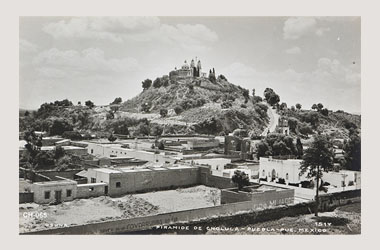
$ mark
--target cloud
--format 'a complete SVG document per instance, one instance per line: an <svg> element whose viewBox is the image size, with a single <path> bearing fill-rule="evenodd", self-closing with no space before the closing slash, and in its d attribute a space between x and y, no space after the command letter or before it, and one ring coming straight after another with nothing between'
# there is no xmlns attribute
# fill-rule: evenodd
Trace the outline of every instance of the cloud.
<svg viewBox="0 0 380 250"><path fill-rule="evenodd" d="M38 47L35 44L23 39L20 39L19 42L19 48L20 52L24 52L28 53L32 52L36 52Z"/></svg>
<svg viewBox="0 0 380 250"><path fill-rule="evenodd" d="M135 71L141 69L136 59L128 57L129 58L106 58L102 50L95 48L89 48L82 51L70 50L61 51L53 47L52 49L46 50L40 53L34 58L33 63L37 68L38 73L45 77L61 78L64 77L72 77L82 75L95 74L97 75L111 73L119 73Z"/></svg>
<svg viewBox="0 0 380 250"><path fill-rule="evenodd" d="M317 23L315 19L316 18L308 17L291 17L293 18L289 18L285 21L283 29L283 33L284 39L294 40L297 39L306 34L309 33L315 29Z"/></svg>
<svg viewBox="0 0 380 250"><path fill-rule="evenodd" d="M65 38L80 38L105 40L111 40L115 42L122 42L125 33L136 32L144 32L159 26L159 19L155 17L78 17L47 24L43 27L43 31L49 34L56 39Z"/></svg>
<svg viewBox="0 0 380 250"><path fill-rule="evenodd" d="M323 36L326 32L330 31L330 28L328 27L320 27L322 28L318 28L315 32L316 35L319 36Z"/></svg>
<svg viewBox="0 0 380 250"><path fill-rule="evenodd" d="M262 93L266 87L271 87L281 96L281 100L291 104L299 102L307 107L311 107L312 103L321 102L329 108L338 109L346 108L350 111L356 111L360 110L360 95L361 79L360 72L352 65L344 65L338 60L324 57L317 60L313 71L299 72L292 68L280 71L271 71L267 72L259 71L250 66L239 62L235 62L221 70L230 81L236 84L239 84L246 88L256 88L257 93Z"/></svg>
<svg viewBox="0 0 380 250"><path fill-rule="evenodd" d="M301 49L299 47L295 46L295 47L290 48L286 50L285 49L285 53L290 54L299 54L301 53Z"/></svg>
<svg viewBox="0 0 380 250"><path fill-rule="evenodd" d="M83 18L72 18L68 20L63 20L56 22L47 24L43 27L43 31L49 34L56 39L66 38L71 39L73 38L84 39L109 40L115 42L122 42L128 40L143 42L149 42L149 41L166 43L172 45L178 45L183 49L200 50L208 48L208 46L218 40L218 35L207 27L201 24L189 25L191 24L180 24L174 25L162 24L158 17L85 17Z"/></svg>

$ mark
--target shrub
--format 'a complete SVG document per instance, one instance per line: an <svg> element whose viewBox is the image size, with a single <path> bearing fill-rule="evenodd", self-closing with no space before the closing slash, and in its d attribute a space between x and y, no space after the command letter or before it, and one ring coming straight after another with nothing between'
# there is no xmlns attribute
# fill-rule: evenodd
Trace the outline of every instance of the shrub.
<svg viewBox="0 0 380 250"><path fill-rule="evenodd" d="M237 184L238 188L238 190L242 190L244 186L248 186L250 184L249 180L249 176L245 173L239 170L236 170L234 173L234 174L231 179L233 183Z"/></svg>
<svg viewBox="0 0 380 250"><path fill-rule="evenodd" d="M178 115L182 113L183 112L183 108L180 106L176 106L174 109L175 113Z"/></svg>
<svg viewBox="0 0 380 250"><path fill-rule="evenodd" d="M83 139L81 135L78 131L65 131L62 135L62 137L67 139L74 140L81 140Z"/></svg>
<svg viewBox="0 0 380 250"><path fill-rule="evenodd" d="M166 117L168 113L168 110L166 108L162 108L161 110L160 108L160 113L161 117Z"/></svg>
<svg viewBox="0 0 380 250"><path fill-rule="evenodd" d="M221 104L221 108L224 109L231 108L232 106L232 102L230 101L223 101Z"/></svg>

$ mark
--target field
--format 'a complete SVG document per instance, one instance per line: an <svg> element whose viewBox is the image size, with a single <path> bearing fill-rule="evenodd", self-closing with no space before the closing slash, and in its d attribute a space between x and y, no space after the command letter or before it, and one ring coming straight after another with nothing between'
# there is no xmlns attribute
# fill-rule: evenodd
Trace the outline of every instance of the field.
<svg viewBox="0 0 380 250"><path fill-rule="evenodd" d="M126 218L130 218L146 216L169 212L212 206L220 204L220 190L203 186L192 187L174 190L161 191L141 194L128 195L118 198L104 197L106 196L86 199L80 199L56 205L41 205L33 203L19 204L19 233L47 229L58 227L76 225Z"/></svg>

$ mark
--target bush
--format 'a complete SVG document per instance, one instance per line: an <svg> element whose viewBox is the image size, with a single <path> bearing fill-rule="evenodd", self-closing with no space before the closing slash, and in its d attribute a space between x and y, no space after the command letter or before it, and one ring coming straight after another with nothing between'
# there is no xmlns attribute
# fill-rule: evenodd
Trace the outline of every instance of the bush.
<svg viewBox="0 0 380 250"><path fill-rule="evenodd" d="M160 108L160 113L161 117L166 117L168 113L168 110L166 108L162 108L161 110Z"/></svg>
<svg viewBox="0 0 380 250"><path fill-rule="evenodd" d="M252 100L253 104L255 104L263 101L263 99L259 96L253 96Z"/></svg>
<svg viewBox="0 0 380 250"><path fill-rule="evenodd" d="M176 106L174 109L175 113L178 115L182 113L183 112L183 108L180 106Z"/></svg>
<svg viewBox="0 0 380 250"><path fill-rule="evenodd" d="M249 176L245 173L239 170L236 170L234 173L234 174L231 179L233 183L237 184L238 188L238 190L242 190L244 186L248 186L250 184L249 180Z"/></svg>
<svg viewBox="0 0 380 250"><path fill-rule="evenodd" d="M68 121L67 121L63 119L56 119L58 120L54 120L52 125L50 128L50 134L51 136L56 135L61 135L66 131L73 131L73 129L72 125L69 124Z"/></svg>
<svg viewBox="0 0 380 250"><path fill-rule="evenodd" d="M67 139L74 140L81 140L83 139L81 135L78 131L65 131L62 135L62 137Z"/></svg>
<svg viewBox="0 0 380 250"><path fill-rule="evenodd" d="M308 135L313 133L313 131L311 127L306 124L303 123L299 125L299 132L304 135Z"/></svg>
<svg viewBox="0 0 380 250"><path fill-rule="evenodd" d="M279 178L278 182L276 183L282 184L286 184L285 179L283 178Z"/></svg>
<svg viewBox="0 0 380 250"><path fill-rule="evenodd" d="M231 108L232 106L232 102L230 101L223 101L221 104L221 108L224 109Z"/></svg>
<svg viewBox="0 0 380 250"><path fill-rule="evenodd" d="M153 87L155 88L159 88L163 85L160 78L156 78L153 82Z"/></svg>
<svg viewBox="0 0 380 250"><path fill-rule="evenodd" d="M146 113L149 113L152 106L153 105L149 102L145 102L147 103L143 103L141 106L141 110Z"/></svg>

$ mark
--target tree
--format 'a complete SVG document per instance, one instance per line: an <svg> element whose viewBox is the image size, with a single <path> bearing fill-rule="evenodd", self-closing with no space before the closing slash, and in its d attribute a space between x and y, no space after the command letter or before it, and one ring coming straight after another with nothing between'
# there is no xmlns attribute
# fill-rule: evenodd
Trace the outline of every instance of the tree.
<svg viewBox="0 0 380 250"><path fill-rule="evenodd" d="M258 158L265 156L267 156L271 155L271 153L268 143L264 141L262 141L257 144L257 154Z"/></svg>
<svg viewBox="0 0 380 250"><path fill-rule="evenodd" d="M252 91L252 95L254 98L255 94L255 88L253 88Z"/></svg>
<svg viewBox="0 0 380 250"><path fill-rule="evenodd" d="M25 111L24 116L28 117L30 114L30 112L29 111Z"/></svg>
<svg viewBox="0 0 380 250"><path fill-rule="evenodd" d="M67 120L63 119L56 119L58 120L54 120L52 125L50 128L49 134L52 136L55 135L61 135L66 131L73 131L73 127L69 124Z"/></svg>
<svg viewBox="0 0 380 250"><path fill-rule="evenodd" d="M313 110L317 110L318 108L317 104L313 104L311 108Z"/></svg>
<svg viewBox="0 0 380 250"><path fill-rule="evenodd" d="M350 133L350 137L348 141L345 143L343 148L345 152L345 162L344 167L347 169L357 171L361 171L361 139L358 133L354 129L354 131Z"/></svg>
<svg viewBox="0 0 380 250"><path fill-rule="evenodd" d="M284 102L282 102L280 106L280 110L284 110L287 109L287 104Z"/></svg>
<svg viewBox="0 0 380 250"><path fill-rule="evenodd" d="M320 109L320 113L325 116L328 116L329 112L330 111L326 108L325 108L321 110Z"/></svg>
<svg viewBox="0 0 380 250"><path fill-rule="evenodd" d="M168 114L168 110L166 108L162 108L161 110L160 108L160 113L161 117L166 117Z"/></svg>
<svg viewBox="0 0 380 250"><path fill-rule="evenodd" d="M317 106L318 111L321 111L323 108L324 107L322 103L318 103Z"/></svg>
<svg viewBox="0 0 380 250"><path fill-rule="evenodd" d="M150 102L145 102L147 103L143 103L141 106L141 110L146 113L149 113L152 105Z"/></svg>
<svg viewBox="0 0 380 250"><path fill-rule="evenodd" d="M176 106L174 109L175 113L178 115L182 113L183 111L182 107L180 106Z"/></svg>
<svg viewBox="0 0 380 250"><path fill-rule="evenodd" d="M122 98L120 97L119 97L115 98L115 99L111 104L110 102L111 106L113 104L118 104L122 103Z"/></svg>
<svg viewBox="0 0 380 250"><path fill-rule="evenodd" d="M117 138L113 135L113 134L112 132L108 138L109 141L112 142L116 141Z"/></svg>
<svg viewBox="0 0 380 250"><path fill-rule="evenodd" d="M157 77L153 82L153 87L156 88L160 88L162 86L161 79Z"/></svg>
<svg viewBox="0 0 380 250"><path fill-rule="evenodd" d="M262 102L262 98L259 96L253 96L252 103L253 101L253 105L254 104L261 102Z"/></svg>
<svg viewBox="0 0 380 250"><path fill-rule="evenodd" d="M297 138L296 144L297 152L297 157L298 159L302 158L303 154L303 146L301 141L300 138Z"/></svg>
<svg viewBox="0 0 380 250"><path fill-rule="evenodd" d="M150 88L152 84L152 80L148 79L147 79L143 81L142 82L142 86L143 90L149 89Z"/></svg>
<svg viewBox="0 0 380 250"><path fill-rule="evenodd" d="M239 170L236 170L234 173L234 174L231 179L233 183L235 183L238 187L238 189L239 191L243 189L245 185L246 186L247 186L251 183L249 181L249 177L246 173Z"/></svg>
<svg viewBox="0 0 380 250"><path fill-rule="evenodd" d="M107 120L111 120L114 119L114 113L112 111L108 111L110 112L107 112L106 117Z"/></svg>
<svg viewBox="0 0 380 250"><path fill-rule="evenodd" d="M247 89L243 89L243 96L245 99L245 103L247 103L249 99L249 90Z"/></svg>
<svg viewBox="0 0 380 250"><path fill-rule="evenodd" d="M81 134L77 131L65 131L62 135L62 137L67 139L74 140L81 140L83 139Z"/></svg>
<svg viewBox="0 0 380 250"><path fill-rule="evenodd" d="M290 110L294 112L296 110L295 107L295 106L292 105L290 109L292 109Z"/></svg>
<svg viewBox="0 0 380 250"><path fill-rule="evenodd" d="M266 88L264 92L264 96L266 101L272 106L273 106L279 103L280 102L280 98L279 95L276 94L273 89L269 88Z"/></svg>
<svg viewBox="0 0 380 250"><path fill-rule="evenodd" d="M298 103L294 106L298 109L296 110L301 110L302 106L302 105Z"/></svg>
<svg viewBox="0 0 380 250"><path fill-rule="evenodd" d="M316 193L315 200L316 204L315 211L315 216L318 216L319 198L319 191L320 187L319 182L322 176L322 170L330 170L333 166L333 160L334 154L332 150L332 144L329 140L325 135L315 135L314 139L309 148L305 150L303 157L303 161L301 163L300 170L300 174L307 172L307 178L316 178Z"/></svg>
<svg viewBox="0 0 380 250"><path fill-rule="evenodd" d="M161 125L156 124L152 126L151 131L150 130L151 135L156 136L161 136L163 132L163 127L159 126Z"/></svg>
<svg viewBox="0 0 380 250"><path fill-rule="evenodd" d="M295 118L291 117L288 120L288 124L290 131L294 132L295 134L297 126L298 122L299 121Z"/></svg>
<svg viewBox="0 0 380 250"><path fill-rule="evenodd" d="M223 75L222 74L218 76L219 79L227 81L227 78Z"/></svg>
<svg viewBox="0 0 380 250"><path fill-rule="evenodd" d="M95 106L93 102L89 100L85 102L85 105L91 109L92 108Z"/></svg>

